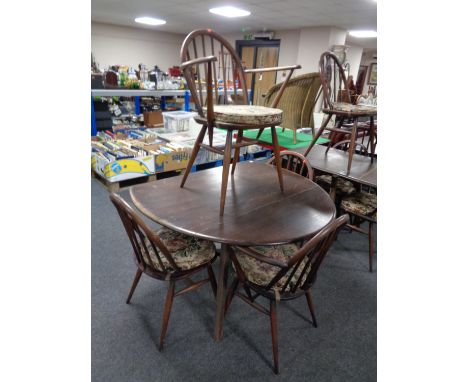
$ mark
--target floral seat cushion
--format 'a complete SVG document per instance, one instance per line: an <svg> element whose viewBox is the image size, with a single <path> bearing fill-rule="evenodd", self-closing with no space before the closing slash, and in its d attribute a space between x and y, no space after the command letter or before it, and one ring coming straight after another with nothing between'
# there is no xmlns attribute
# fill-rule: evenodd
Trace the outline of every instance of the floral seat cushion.
<svg viewBox="0 0 468 382"><path fill-rule="evenodd" d="M166 228L163 228L156 232L171 254L176 264L183 270L188 270L208 262L216 256L214 243L183 234ZM146 262L154 267L159 271L163 271L152 246L149 241L145 238L146 245L149 251L150 261L147 257L143 248L142 250ZM169 270L174 270L169 262L163 254L159 252L160 257L164 266Z"/></svg>
<svg viewBox="0 0 468 382"><path fill-rule="evenodd" d="M377 195L364 192L360 192L356 194L348 197L343 198L341 202L341 208L350 213L371 217L371 218L376 217L377 207Z"/></svg>
<svg viewBox="0 0 468 382"><path fill-rule="evenodd" d="M260 286L267 286L280 270L280 268L258 260L247 255L240 250L234 247L234 251L237 259L248 280L251 282ZM285 244L287 245L265 246L256 246L251 248L265 256L287 263L290 258L294 255L299 248L296 244ZM306 261L306 259L301 262L298 268L285 291L289 291L292 286L294 286L303 271ZM281 289L287 281L291 272L293 271L294 267L292 267L285 276L282 277L274 287L278 289ZM301 282L301 286L305 280L307 275L304 276Z"/></svg>
<svg viewBox="0 0 468 382"><path fill-rule="evenodd" d="M248 125L277 125L281 123L283 111L280 109L264 107L265 106L245 105L214 105L214 113L216 121L220 122L237 124ZM206 108L203 109L206 113Z"/></svg>
<svg viewBox="0 0 468 382"><path fill-rule="evenodd" d="M343 195L351 195L356 192L356 189L353 184L354 183L338 177L336 185L336 190L338 194ZM316 177L315 181L323 188L329 191L331 186L332 180L332 175L321 175Z"/></svg>
<svg viewBox="0 0 468 382"><path fill-rule="evenodd" d="M368 105L354 105L349 103L343 102L332 102L331 105L331 109L341 111L353 113L365 113L376 114L378 109L374 106Z"/></svg>

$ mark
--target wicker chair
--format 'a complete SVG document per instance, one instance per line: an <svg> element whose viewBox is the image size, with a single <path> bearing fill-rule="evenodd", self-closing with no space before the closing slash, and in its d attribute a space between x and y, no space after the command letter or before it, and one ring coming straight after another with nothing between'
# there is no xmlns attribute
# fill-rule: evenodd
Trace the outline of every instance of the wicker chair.
<svg viewBox="0 0 468 382"><path fill-rule="evenodd" d="M281 125L284 131L285 128L293 130L293 136L294 144L297 144L297 129L303 127L310 127L314 128L313 111L321 84L319 73L308 73L290 79L285 89L282 97L277 107L283 110L283 121ZM278 93L283 83L279 83L271 87L265 95L264 104L266 106L270 105L273 101Z"/></svg>

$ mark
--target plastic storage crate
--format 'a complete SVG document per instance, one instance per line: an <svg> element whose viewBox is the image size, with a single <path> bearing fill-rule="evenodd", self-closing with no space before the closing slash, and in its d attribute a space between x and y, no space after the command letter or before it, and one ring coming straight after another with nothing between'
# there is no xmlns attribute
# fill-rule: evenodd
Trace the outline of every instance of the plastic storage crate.
<svg viewBox="0 0 468 382"><path fill-rule="evenodd" d="M189 129L190 119L198 114L193 112L179 111L174 111L172 112L163 112L164 123L164 127L167 132L175 132L188 131Z"/></svg>

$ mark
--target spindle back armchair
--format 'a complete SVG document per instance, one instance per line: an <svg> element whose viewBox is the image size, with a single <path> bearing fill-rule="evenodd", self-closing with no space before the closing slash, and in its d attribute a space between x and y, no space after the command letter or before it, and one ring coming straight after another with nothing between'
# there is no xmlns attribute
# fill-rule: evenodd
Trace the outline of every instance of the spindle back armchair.
<svg viewBox="0 0 468 382"><path fill-rule="evenodd" d="M222 36L210 29L192 31L183 42L181 50L181 68L183 72L198 114L194 119L203 126L196 140L189 160L187 170L182 177L181 186L183 188L200 148L223 155L223 169L220 204L220 215L223 215L231 158L231 149L234 148L234 156L231 174L234 175L236 164L240 157L240 149L246 146L257 144L259 141L243 141L243 131L249 129L260 129L259 137L264 128L271 127L275 155L280 152L275 127L282 122L282 111L275 108L279 101L286 85L293 72L299 65L284 67L244 70L241 62L234 49ZM279 70L289 70L289 74L280 91L270 107L248 105L248 91L245 77L245 73L256 73ZM224 147L213 147L213 135L214 127L226 129L226 139ZM283 190L283 181L280 167L278 167L278 178L281 190ZM232 143L233 131L237 131L236 143ZM203 142L205 135L208 130L208 140L207 144ZM230 97L231 92L235 100Z"/></svg>
<svg viewBox="0 0 468 382"><path fill-rule="evenodd" d="M286 151L281 151L280 155L281 167L286 170L293 172L312 180L314 179L314 171L307 159L301 154L293 151L285 150ZM276 159L273 157L266 162L271 165L276 165Z"/></svg>
<svg viewBox="0 0 468 382"><path fill-rule="evenodd" d="M234 266L236 275L227 293L225 309L226 314L235 294L254 308L270 317L274 365L274 373L279 374L277 320L277 303L283 300L291 300L304 295L306 297L314 328L318 326L313 306L312 297L310 289L316 280L318 271L339 229L349 222L349 215L343 215L331 222L312 238L299 248L296 244L289 244L271 247L234 247L229 256ZM269 310L255 300L261 295L271 301ZM237 291L239 285L243 287L244 293Z"/></svg>
<svg viewBox="0 0 468 382"><path fill-rule="evenodd" d="M131 243L135 262L137 266L137 271L126 301L128 305L143 273L153 278L165 281L169 283L164 310L160 338L159 350L162 351L174 297L196 289L208 282L210 282L214 295L216 295L217 283L211 265L216 257L216 251L213 243L184 235L167 229L163 229L157 232L153 231L123 198L113 192L109 197L117 210ZM208 271L208 277L197 282L191 282L190 276L204 269ZM177 280L186 280L188 286L176 292L175 285Z"/></svg>
<svg viewBox="0 0 468 382"><path fill-rule="evenodd" d="M323 96L323 105L322 112L327 115L323 120L320 128L315 134L312 141L304 155L307 156L310 151L325 129L334 133L342 133L350 135L350 146L348 158L347 173L350 171L354 152L358 129L366 130L369 134L369 139L371 143L372 162L373 161L375 150L375 144L374 140L375 132L374 118L377 114L377 110L374 106L352 105L347 78L343 68L337 56L331 52L327 51L321 54L319 65L319 71L321 80ZM358 118L370 118L370 126L358 126ZM342 128L344 121L352 118L354 124L350 130ZM336 116L335 126L329 128L328 124L333 116ZM329 147L333 144L330 138Z"/></svg>

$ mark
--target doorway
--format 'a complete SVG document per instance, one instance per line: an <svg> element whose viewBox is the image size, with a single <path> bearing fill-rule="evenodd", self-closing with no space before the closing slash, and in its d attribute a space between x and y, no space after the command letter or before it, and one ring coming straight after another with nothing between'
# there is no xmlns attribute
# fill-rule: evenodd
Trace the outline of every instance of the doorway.
<svg viewBox="0 0 468 382"><path fill-rule="evenodd" d="M236 40L236 51L242 62L245 69L251 69L267 67L274 67L278 66L280 39L274 40ZM263 105L263 96L268 90L272 86L276 84L276 80L277 72L267 72L269 73L250 74L246 74L246 85L251 89L249 101L254 105Z"/></svg>

